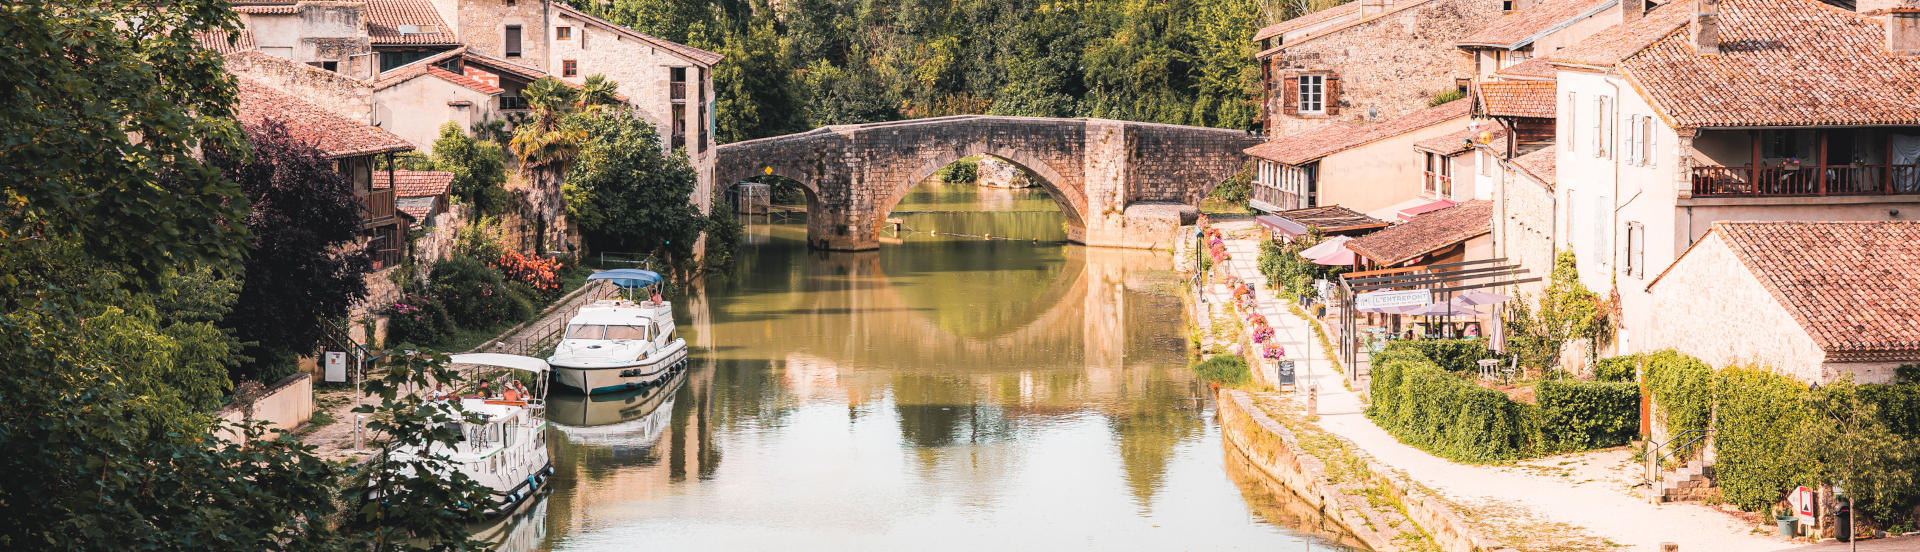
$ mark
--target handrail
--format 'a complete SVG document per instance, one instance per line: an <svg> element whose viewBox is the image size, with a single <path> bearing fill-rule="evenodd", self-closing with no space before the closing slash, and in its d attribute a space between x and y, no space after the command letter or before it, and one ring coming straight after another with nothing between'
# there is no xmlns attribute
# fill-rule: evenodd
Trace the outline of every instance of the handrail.
<svg viewBox="0 0 1920 552"><path fill-rule="evenodd" d="M1680 452L1709 437L1712 431L1708 428L1694 428L1682 431L1672 436L1668 440L1656 444L1648 450L1647 461L1644 474L1644 480L1649 487L1649 498L1657 503L1661 490L1657 484L1658 480L1659 467L1665 459L1675 456ZM1665 451L1670 445L1691 435L1692 438L1669 451Z"/></svg>

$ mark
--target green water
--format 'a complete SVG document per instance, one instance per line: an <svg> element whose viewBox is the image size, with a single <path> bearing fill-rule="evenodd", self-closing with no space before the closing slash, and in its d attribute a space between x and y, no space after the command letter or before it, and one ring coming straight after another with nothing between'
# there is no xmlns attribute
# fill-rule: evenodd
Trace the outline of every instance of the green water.
<svg viewBox="0 0 1920 552"><path fill-rule="evenodd" d="M894 214L914 224L966 225L1025 240L979 240L912 232L872 253L827 253L806 250L804 219L751 221L736 272L674 297L681 332L695 347L691 371L660 390L602 397L554 397L550 411L556 473L551 493L490 533L513 549L598 550L778 549L783 550L1164 550L1177 549L1344 550L1351 539L1328 529L1314 511L1289 495L1271 493L1223 446L1205 386L1186 367L1184 323L1165 254L1083 248L1043 232L1064 220L1044 191L929 187L904 200Z"/></svg>

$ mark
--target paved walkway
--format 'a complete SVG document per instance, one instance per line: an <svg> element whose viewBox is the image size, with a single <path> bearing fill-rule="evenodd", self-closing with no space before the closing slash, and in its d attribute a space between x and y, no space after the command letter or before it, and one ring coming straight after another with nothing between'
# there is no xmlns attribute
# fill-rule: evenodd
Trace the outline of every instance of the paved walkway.
<svg viewBox="0 0 1920 552"><path fill-rule="evenodd" d="M1490 534L1522 550L1606 549L1618 544L1626 549L1655 551L1662 542L1676 542L1681 552L1712 551L1766 552L1793 546L1789 541L1755 532L1755 525L1720 510L1693 504L1650 505L1639 492L1628 488L1638 476L1639 465L1625 449L1535 459L1510 466L1484 466L1455 463L1401 443L1365 417L1360 394L1351 391L1316 341L1311 346L1312 362L1301 362L1295 373L1320 389L1317 411L1320 426L1347 439L1380 462L1402 472L1459 505ZM1257 240L1227 239L1228 269L1257 288L1258 309L1275 329L1277 340L1296 361L1306 357L1312 333L1307 321L1290 313L1288 300L1277 298L1257 270ZM1224 223L1223 233L1230 234L1248 223Z"/></svg>

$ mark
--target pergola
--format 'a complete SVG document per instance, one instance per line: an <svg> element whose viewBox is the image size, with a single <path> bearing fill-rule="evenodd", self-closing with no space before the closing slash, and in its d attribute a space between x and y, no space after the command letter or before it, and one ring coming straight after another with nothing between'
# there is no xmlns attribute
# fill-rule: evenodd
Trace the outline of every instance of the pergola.
<svg viewBox="0 0 1920 552"><path fill-rule="evenodd" d="M1403 267L1340 274L1336 294L1340 312L1340 358L1346 365L1347 377L1351 380L1360 377L1357 355L1359 349L1356 299L1360 294L1390 290L1424 290L1432 296L1439 296L1441 301L1449 300L1454 292L1497 287L1540 281L1540 277L1522 278L1528 271L1502 257L1496 258L1434 265Z"/></svg>

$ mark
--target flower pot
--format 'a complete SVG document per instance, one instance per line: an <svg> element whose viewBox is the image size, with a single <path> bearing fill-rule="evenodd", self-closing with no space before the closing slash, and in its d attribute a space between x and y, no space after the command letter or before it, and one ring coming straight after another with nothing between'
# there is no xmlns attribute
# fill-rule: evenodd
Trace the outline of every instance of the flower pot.
<svg viewBox="0 0 1920 552"><path fill-rule="evenodd" d="M1796 536L1797 530L1798 518L1794 516L1789 515L1787 516L1780 516L1775 518L1779 533L1782 538L1792 538Z"/></svg>

